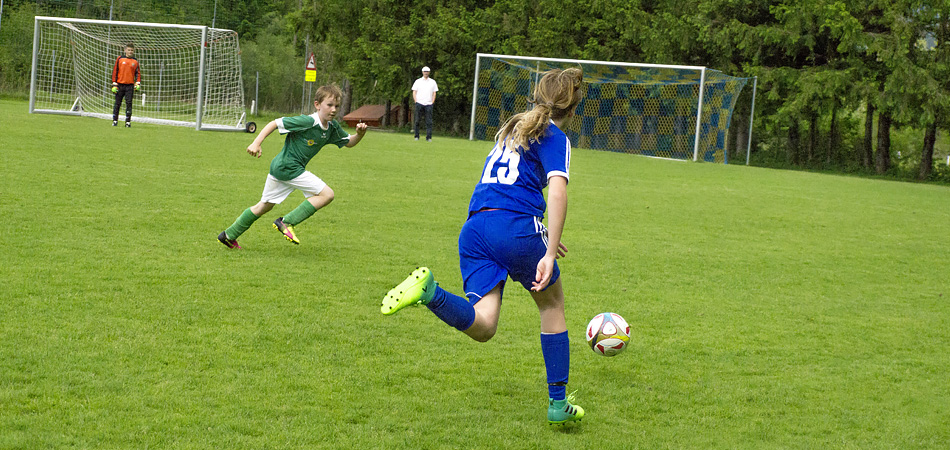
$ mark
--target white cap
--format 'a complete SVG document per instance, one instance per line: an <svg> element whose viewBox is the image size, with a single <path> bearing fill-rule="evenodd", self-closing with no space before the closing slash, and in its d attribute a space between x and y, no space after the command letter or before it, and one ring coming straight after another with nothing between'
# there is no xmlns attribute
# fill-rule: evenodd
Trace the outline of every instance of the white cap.
<svg viewBox="0 0 950 450"><path fill-rule="evenodd" d="M428 66L424 66L422 69L422 72L430 72L430 68Z"/></svg>

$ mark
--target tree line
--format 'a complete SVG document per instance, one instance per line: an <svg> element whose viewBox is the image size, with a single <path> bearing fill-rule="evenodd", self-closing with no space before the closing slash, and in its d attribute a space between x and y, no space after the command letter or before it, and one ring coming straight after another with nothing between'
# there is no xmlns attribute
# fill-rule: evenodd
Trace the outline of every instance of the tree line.
<svg viewBox="0 0 950 450"><path fill-rule="evenodd" d="M447 132L467 134L475 56L478 52L561 58L705 66L739 77L758 77L752 163L763 165L857 172L950 182L950 172L934 155L945 157L947 124L950 76L950 0L577 0L570 2L547 0L213 0L182 1L140 0L7 0L0 27L0 89L21 89L30 65L16 62L27 45L7 45L8 23L27 12L55 10L87 18L107 18L110 10L116 20L191 23L214 26L239 31L246 88L253 94L255 75L260 74L260 107L277 111L292 110L300 105L304 53L315 52L323 80L338 83L352 94L353 107L366 102L391 102L409 107L411 85L424 64L431 67L440 89L435 121ZM748 110L736 110L733 129L748 128ZM32 36L32 18L22 31ZM745 146L731 145L731 152L744 152Z"/></svg>

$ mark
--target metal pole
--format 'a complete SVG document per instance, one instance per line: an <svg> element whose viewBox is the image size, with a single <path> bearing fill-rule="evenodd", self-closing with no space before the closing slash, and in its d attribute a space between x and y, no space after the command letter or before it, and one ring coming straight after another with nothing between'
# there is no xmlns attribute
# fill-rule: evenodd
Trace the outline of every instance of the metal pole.
<svg viewBox="0 0 950 450"><path fill-rule="evenodd" d="M2 24L2 14L3 4L3 0L0 0L0 24Z"/></svg>
<svg viewBox="0 0 950 450"><path fill-rule="evenodd" d="M160 64L159 80L158 87L157 98L156 111L161 111L161 95L163 78L164 62L163 60Z"/></svg>
<svg viewBox="0 0 950 450"><path fill-rule="evenodd" d="M705 78L706 78L706 68L702 67L699 90L698 111L697 109L696 127L694 141L694 153L693 162L698 161L699 143L701 127L702 110L703 102Z"/></svg>
<svg viewBox="0 0 950 450"><path fill-rule="evenodd" d="M200 130L202 122L203 105L204 101L205 83L206 50L208 34L208 27L202 27L201 47L200 54L198 92L196 102L196 130Z"/></svg>
<svg viewBox="0 0 950 450"><path fill-rule="evenodd" d="M256 72L255 93L255 107L253 112L254 116L258 114L259 106L259 72L260 71Z"/></svg>
<svg viewBox="0 0 950 450"><path fill-rule="evenodd" d="M476 111L476 105L478 93L478 87L480 68L480 64L481 54L477 54L476 59L475 76L473 88L473 93L471 113L470 128L470 135L469 140L473 140L474 138L475 115Z"/></svg>
<svg viewBox="0 0 950 450"><path fill-rule="evenodd" d="M110 3L109 17L109 21L113 21L113 10L114 0L111 0ZM107 40L111 42L111 24L107 29Z"/></svg>
<svg viewBox="0 0 950 450"><path fill-rule="evenodd" d="M748 139L747 148L747 152L746 165L749 165L750 161L750 155L752 138L752 134L754 114L755 101L757 85L757 75L754 79L752 98L752 104L750 113Z"/></svg>
<svg viewBox="0 0 950 450"><path fill-rule="evenodd" d="M213 16L211 28L215 28L216 14L216 10L217 0L215 0L214 3Z"/></svg>
<svg viewBox="0 0 950 450"><path fill-rule="evenodd" d="M529 97L535 100L533 94L536 87L537 87L540 74L540 61L536 61L536 70L534 74L534 83L528 93ZM529 103L529 109L533 109L534 105L533 103Z"/></svg>
<svg viewBox="0 0 950 450"><path fill-rule="evenodd" d="M40 22L39 18L34 18L34 33L33 44L32 65L30 87L29 112L32 113L35 111L36 95L37 67L40 31Z"/></svg>
<svg viewBox="0 0 950 450"><path fill-rule="evenodd" d="M306 98L307 81L305 81L302 86L301 107L301 114L307 114L308 110L306 108ZM307 63L306 60L309 54L309 34L305 39L305 51L304 55L305 59L305 64Z"/></svg>
<svg viewBox="0 0 950 450"><path fill-rule="evenodd" d="M56 51L53 49L52 54L51 70L50 77L49 100L51 104L52 102L53 89L55 72L56 55Z"/></svg>

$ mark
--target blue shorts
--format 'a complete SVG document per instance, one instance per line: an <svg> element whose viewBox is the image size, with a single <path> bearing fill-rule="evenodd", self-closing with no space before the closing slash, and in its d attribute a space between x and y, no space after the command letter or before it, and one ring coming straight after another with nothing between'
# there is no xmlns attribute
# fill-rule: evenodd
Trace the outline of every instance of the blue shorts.
<svg viewBox="0 0 950 450"><path fill-rule="evenodd" d="M536 276L538 263L546 253L548 248L547 230L540 218L526 214L503 210L479 211L468 218L460 233L459 240L460 270L463 278L465 294L471 303L476 303L496 286L510 277L523 285L525 289L530 290ZM560 274L556 261L549 286L557 281Z"/></svg>

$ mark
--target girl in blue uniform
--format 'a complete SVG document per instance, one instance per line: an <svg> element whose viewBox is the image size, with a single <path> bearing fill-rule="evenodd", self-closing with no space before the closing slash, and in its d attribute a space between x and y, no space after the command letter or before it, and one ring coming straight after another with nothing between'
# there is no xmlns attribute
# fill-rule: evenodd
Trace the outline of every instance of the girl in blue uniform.
<svg viewBox="0 0 950 450"><path fill-rule="evenodd" d="M584 415L583 409L571 403L566 394L569 371L569 346L564 309L564 295L556 259L564 255L568 249L560 242L566 216L571 147L570 142L562 130L581 100L582 70L574 68L550 70L543 75L534 92L534 108L510 118L497 133L494 147L489 155L469 205L469 216L460 233L459 244L460 264L466 298L455 295L440 288L427 268L419 267L404 281L389 292L382 301L381 312L388 315L416 303L424 304L442 320L480 342L488 341L496 333L505 282L509 276L530 292L540 311L541 346L546 368L549 393L548 420L550 425L560 425L580 420ZM548 227L543 226L542 217L548 210ZM547 204L542 191L546 186L548 190Z"/></svg>

